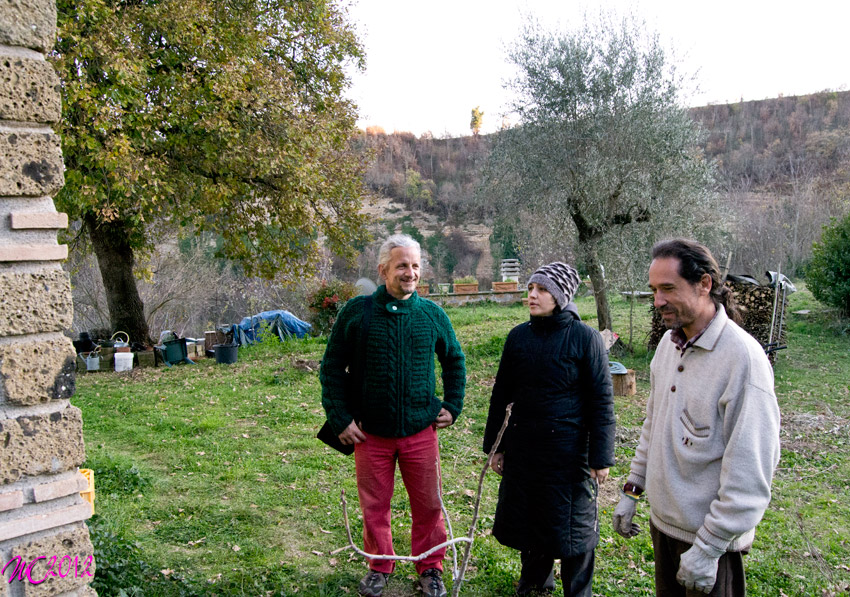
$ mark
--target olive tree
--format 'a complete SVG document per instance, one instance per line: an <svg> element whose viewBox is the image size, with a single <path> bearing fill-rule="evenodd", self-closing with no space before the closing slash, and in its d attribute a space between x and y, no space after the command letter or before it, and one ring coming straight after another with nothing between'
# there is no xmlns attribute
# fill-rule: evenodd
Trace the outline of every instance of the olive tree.
<svg viewBox="0 0 850 597"><path fill-rule="evenodd" d="M667 234L687 232L694 213L708 201L713 178L712 169L700 150L701 129L690 117L680 97L681 81L656 35L646 33L645 24L629 17L616 21L602 14L598 20L585 19L578 29L552 32L530 19L508 54L518 74L507 84L516 96L512 108L519 118L519 124L498 134L486 174L488 194L502 203L501 213L527 212L525 236L565 240L562 252L568 254L567 244L574 241L577 260L585 267L594 285L599 329L612 328L602 256L605 239L627 226L652 222L651 233Z"/></svg>

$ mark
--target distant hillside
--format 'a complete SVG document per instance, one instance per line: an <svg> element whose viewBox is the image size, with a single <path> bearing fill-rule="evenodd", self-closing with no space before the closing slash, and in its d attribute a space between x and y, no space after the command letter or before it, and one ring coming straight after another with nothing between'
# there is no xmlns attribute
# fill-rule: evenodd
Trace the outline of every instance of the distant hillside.
<svg viewBox="0 0 850 597"><path fill-rule="evenodd" d="M360 137L361 148L373 153L373 159L365 177L367 185L374 191L403 203L406 207L429 212L448 220L479 211L472 201L479 181L479 171L486 161L490 151L490 142L487 136L436 139L430 136L415 137L412 133L385 134L381 129L370 128Z"/></svg>
<svg viewBox="0 0 850 597"><path fill-rule="evenodd" d="M367 199L366 212L386 225L387 230L411 234L420 241L425 249L428 265L424 278L430 281L448 281L457 276L475 275L485 288L495 275L493 255L490 244L489 210L475 199L481 169L489 155L490 143L487 137L470 137L438 139L428 136L418 138L410 133L385 134L382 130L371 128L359 138L362 151L371 153L372 159L364 180L376 196Z"/></svg>
<svg viewBox="0 0 850 597"><path fill-rule="evenodd" d="M821 227L831 216L846 212L850 195L850 92L825 92L808 95L692 108L690 113L706 130L705 155L716 160L724 205L740 228L731 232L739 238L734 263L737 268L758 270L768 263L785 262L789 271L798 270L809 256L811 242L819 237ZM431 223L446 234L445 226L490 222L493 215L486 204L475 200L481 169L486 162L493 138L486 136L437 139L430 136L416 137L410 133L387 134L373 127L362 134L359 140L362 150L372 152L373 160L364 180L372 191L399 204L398 208L437 216ZM422 232L427 237L435 232L430 226ZM474 244L483 247L479 232Z"/></svg>
<svg viewBox="0 0 850 597"><path fill-rule="evenodd" d="M807 174L836 175L842 167L846 167L850 146L850 92L826 92L816 94L702 107L690 110L693 117L705 127L709 134L705 144L706 155L718 160L723 177L731 185L753 185L757 187L770 187L801 174L800 167L805 167Z"/></svg>
<svg viewBox="0 0 850 597"><path fill-rule="evenodd" d="M717 160L722 180L732 186L770 187L800 173L799 168L804 162L807 172L834 175L846 164L850 153L850 92L826 92L817 94L692 108L691 115L708 131L704 147L708 156ZM409 208L426 211L447 218L481 215L480 208L472 201L479 179L479 168L486 162L491 142L490 136L438 139L428 136L418 138L410 133L385 134L382 130L371 128L361 136L362 147L374 152L374 160L366 175L366 183L374 191L403 203Z"/></svg>

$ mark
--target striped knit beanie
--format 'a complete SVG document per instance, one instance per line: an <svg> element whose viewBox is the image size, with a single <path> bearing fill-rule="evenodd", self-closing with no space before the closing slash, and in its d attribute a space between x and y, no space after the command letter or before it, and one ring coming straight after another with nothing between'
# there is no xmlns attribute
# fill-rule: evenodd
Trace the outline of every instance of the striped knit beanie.
<svg viewBox="0 0 850 597"><path fill-rule="evenodd" d="M528 280L528 284L537 283L548 291L554 298L559 308L563 310L572 299L580 282L580 278L576 269L562 262L554 262L537 269Z"/></svg>

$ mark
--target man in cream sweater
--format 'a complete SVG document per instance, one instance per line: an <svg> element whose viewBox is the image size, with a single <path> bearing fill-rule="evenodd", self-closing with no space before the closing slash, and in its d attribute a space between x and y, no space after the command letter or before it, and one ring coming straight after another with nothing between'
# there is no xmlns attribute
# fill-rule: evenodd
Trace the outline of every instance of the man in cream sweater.
<svg viewBox="0 0 850 597"><path fill-rule="evenodd" d="M751 548L756 526L770 502L772 476L779 459L779 410L774 392L772 369L759 343L736 324L737 310L731 291L721 284L718 265L706 247L691 240L675 239L654 245L648 283L654 294L654 304L669 331L660 342L651 364L651 388L646 417L627 481L613 517L614 530L628 538L640 530L631 520L644 489L650 501L650 526L655 556L656 593L660 596L687 596L704 593L719 597L735 597L746 594L742 554Z"/></svg>

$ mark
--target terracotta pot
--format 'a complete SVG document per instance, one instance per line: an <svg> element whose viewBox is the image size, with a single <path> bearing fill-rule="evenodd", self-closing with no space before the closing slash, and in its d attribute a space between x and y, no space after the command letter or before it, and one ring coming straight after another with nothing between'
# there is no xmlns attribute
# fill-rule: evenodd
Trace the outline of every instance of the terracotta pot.
<svg viewBox="0 0 850 597"><path fill-rule="evenodd" d="M518 290L518 283L514 281L508 281L498 282L494 281L492 284L492 292L510 292Z"/></svg>
<svg viewBox="0 0 850 597"><path fill-rule="evenodd" d="M469 294L478 292L478 283L454 283L454 294Z"/></svg>

